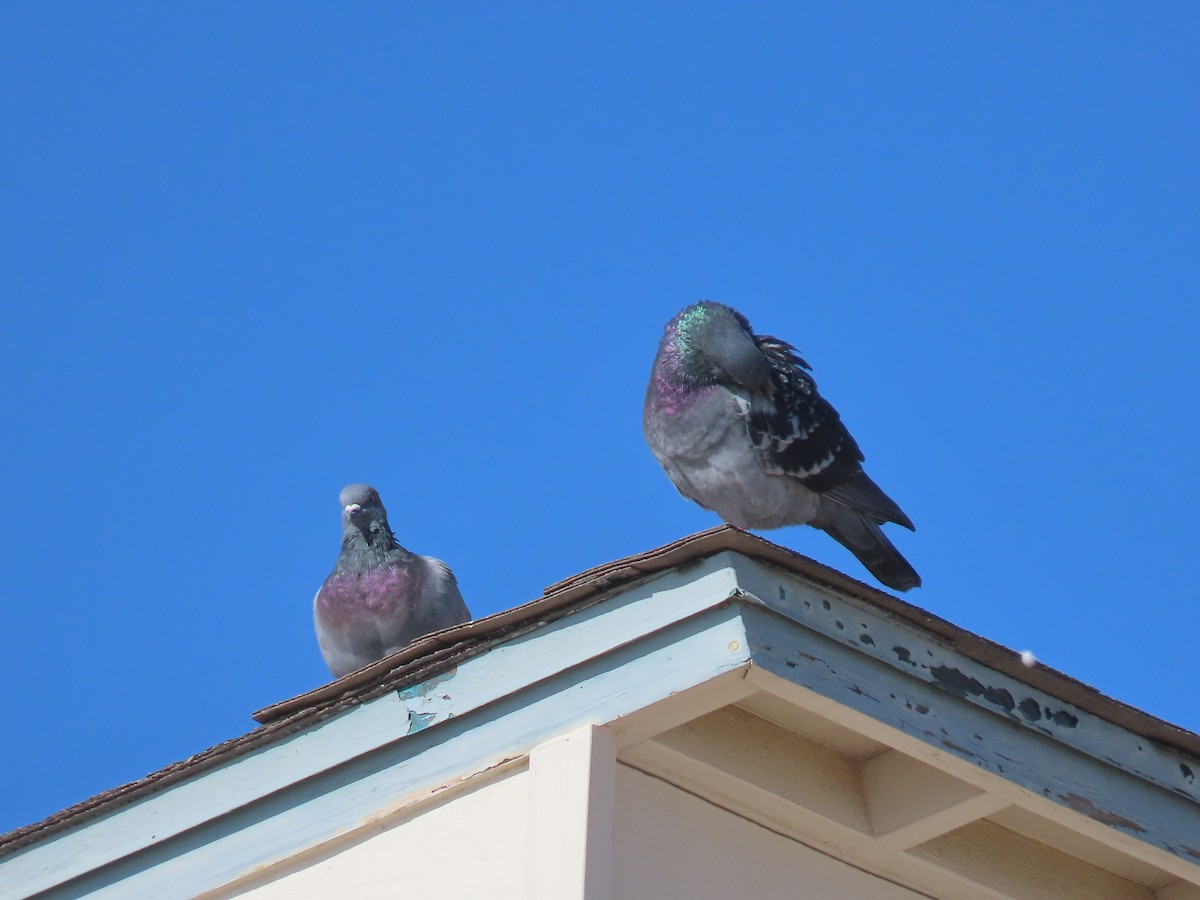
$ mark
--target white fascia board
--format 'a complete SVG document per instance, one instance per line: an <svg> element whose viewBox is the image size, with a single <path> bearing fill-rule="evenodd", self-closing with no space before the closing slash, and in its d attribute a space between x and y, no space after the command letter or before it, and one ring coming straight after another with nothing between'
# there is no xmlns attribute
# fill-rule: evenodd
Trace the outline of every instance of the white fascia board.
<svg viewBox="0 0 1200 900"><path fill-rule="evenodd" d="M747 664L745 641L736 607L725 602L738 588L728 559L712 557L680 573L674 570L495 647L419 684L388 693L81 826L35 844L0 862L0 896L26 896L48 890L48 896L119 895L169 896L200 893L365 824L364 820L519 755L572 726L610 722Z"/></svg>

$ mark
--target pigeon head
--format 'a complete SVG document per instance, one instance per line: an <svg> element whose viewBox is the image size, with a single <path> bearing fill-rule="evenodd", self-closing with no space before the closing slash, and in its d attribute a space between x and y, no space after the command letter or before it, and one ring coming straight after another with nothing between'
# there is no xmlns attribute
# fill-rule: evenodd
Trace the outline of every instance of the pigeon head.
<svg viewBox="0 0 1200 900"><path fill-rule="evenodd" d="M368 484L350 484L341 491L339 501L343 508L342 517L344 532L349 535L356 531L369 538L373 534L381 533L391 538L391 531L388 523L386 510L377 491Z"/></svg>
<svg viewBox="0 0 1200 900"><path fill-rule="evenodd" d="M676 344L680 364L685 374L704 384L735 382L750 388L760 387L768 381L771 373L770 363L757 344L747 318L733 308L708 300L689 306L679 313L668 327L674 327Z"/></svg>

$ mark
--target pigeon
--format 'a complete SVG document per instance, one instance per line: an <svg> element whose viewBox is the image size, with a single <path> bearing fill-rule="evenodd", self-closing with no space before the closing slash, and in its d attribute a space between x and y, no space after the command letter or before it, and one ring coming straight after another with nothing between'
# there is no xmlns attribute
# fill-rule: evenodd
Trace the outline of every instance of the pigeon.
<svg viewBox="0 0 1200 900"><path fill-rule="evenodd" d="M343 545L333 570L314 597L314 620L319 649L335 679L388 655L423 635L471 619L451 569L441 560L414 554L397 543L378 492L367 484L352 484L341 490Z"/></svg>
<svg viewBox="0 0 1200 900"><path fill-rule="evenodd" d="M863 454L834 408L821 396L805 362L792 345L774 337L755 334L745 316L729 306L706 300L689 306L668 322L654 361L644 404L643 429L650 448L679 492L739 529L770 529L803 523L823 530L852 552L881 583L902 592L922 584L919 575L885 536L880 526L887 521L915 530L907 515L862 471Z"/></svg>

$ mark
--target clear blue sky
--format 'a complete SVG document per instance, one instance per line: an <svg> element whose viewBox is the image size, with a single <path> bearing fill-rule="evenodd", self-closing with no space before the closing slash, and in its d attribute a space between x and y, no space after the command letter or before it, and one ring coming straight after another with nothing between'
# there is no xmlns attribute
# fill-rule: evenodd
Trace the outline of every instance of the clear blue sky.
<svg viewBox="0 0 1200 900"><path fill-rule="evenodd" d="M1200 730L1196 630L1200 432L1196 396L1200 331L1200 5L1193 3L532 3L182 4L65 2L0 8L0 271L3 396L4 736L0 749L0 830L20 825L250 729L250 712L327 680L311 629L311 599L339 549L339 488L355 480L378 486L404 545L448 560L477 616L529 600L556 579L716 524L716 517L678 497L643 443L639 416L649 365L664 322L683 305L706 296L740 307L756 327L798 345L867 454L867 470L910 513L918 532L890 531L926 581L906 599L1173 722ZM825 534L796 527L767 536L858 577L870 577Z"/></svg>

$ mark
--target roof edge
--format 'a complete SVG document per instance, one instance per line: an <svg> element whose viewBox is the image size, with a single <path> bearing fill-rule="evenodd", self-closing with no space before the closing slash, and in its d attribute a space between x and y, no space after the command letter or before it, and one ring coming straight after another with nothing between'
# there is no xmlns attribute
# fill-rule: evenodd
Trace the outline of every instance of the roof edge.
<svg viewBox="0 0 1200 900"><path fill-rule="evenodd" d="M253 713L255 720L266 725L301 711L354 695L398 667L449 646L478 643L592 597L728 549L864 601L936 635L965 656L1126 729L1200 758L1200 735L1113 698L1091 686L1040 662L1026 667L1020 653L967 630L921 608L783 546L725 524L673 541L654 549L596 566L546 587L542 597L483 618L427 635L396 653L312 691L273 704Z"/></svg>
<svg viewBox="0 0 1200 900"><path fill-rule="evenodd" d="M0 858L62 830L117 809L170 784L196 774L404 684L418 682L483 652L498 641L534 630L573 611L664 572L728 550L778 568L864 602L936 635L960 654L1136 734L1193 757L1200 758L1200 736L1108 696L1094 688L1040 662L1031 668L1023 665L1020 654L792 550L724 524L647 551L600 565L548 586L541 597L497 613L426 635L399 651L323 686L258 710L252 715L261 726L139 779L94 796L36 822L0 835Z"/></svg>

